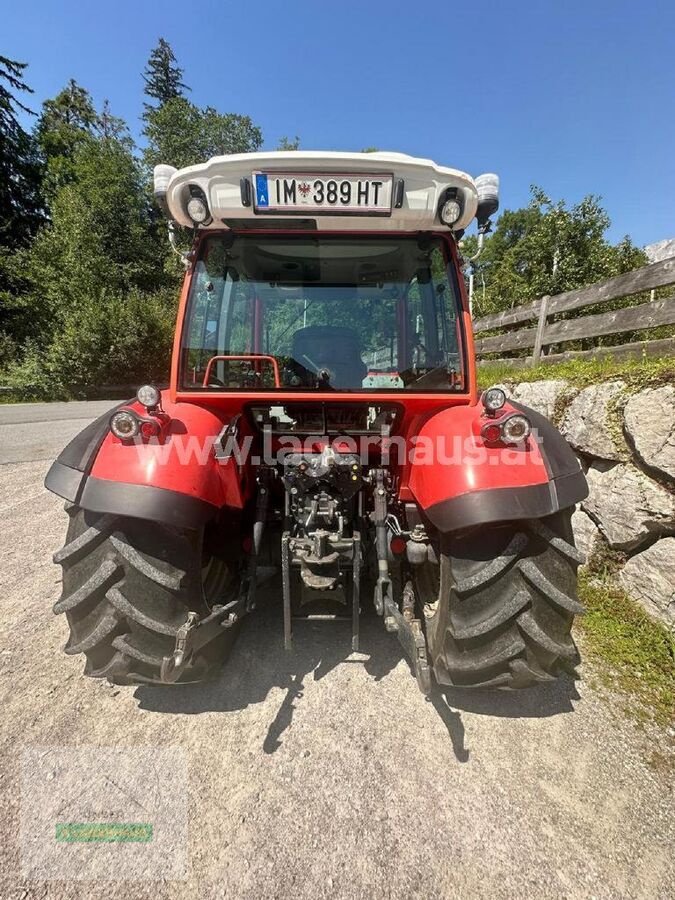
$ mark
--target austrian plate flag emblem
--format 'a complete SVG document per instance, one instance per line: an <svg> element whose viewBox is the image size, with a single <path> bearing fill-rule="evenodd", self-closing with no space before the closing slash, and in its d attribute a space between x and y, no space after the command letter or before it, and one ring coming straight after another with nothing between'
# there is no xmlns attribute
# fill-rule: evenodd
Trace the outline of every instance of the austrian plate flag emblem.
<svg viewBox="0 0 675 900"><path fill-rule="evenodd" d="M308 182L304 181L298 185L298 189L303 199L307 198L311 190L311 186Z"/></svg>

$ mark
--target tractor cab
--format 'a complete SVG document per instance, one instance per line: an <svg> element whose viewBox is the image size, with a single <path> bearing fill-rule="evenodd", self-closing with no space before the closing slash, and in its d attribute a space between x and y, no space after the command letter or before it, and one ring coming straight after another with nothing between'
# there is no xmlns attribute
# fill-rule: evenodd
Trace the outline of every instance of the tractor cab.
<svg viewBox="0 0 675 900"><path fill-rule="evenodd" d="M476 182L464 173L396 153L351 154L343 153L280 152L226 157L178 172L164 165L155 170L155 196L173 224L195 228L196 240L190 259L191 272L176 363L176 391L275 390L305 392L444 391L469 393L472 389L468 358L471 353L464 314L463 283L455 241L477 214L486 230L489 214L497 208L497 176L484 176Z"/></svg>

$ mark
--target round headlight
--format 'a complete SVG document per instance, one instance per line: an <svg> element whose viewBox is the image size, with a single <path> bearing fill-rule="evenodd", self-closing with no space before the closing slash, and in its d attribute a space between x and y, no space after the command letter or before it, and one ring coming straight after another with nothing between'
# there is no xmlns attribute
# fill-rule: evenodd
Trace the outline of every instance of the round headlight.
<svg viewBox="0 0 675 900"><path fill-rule="evenodd" d="M144 385L139 388L136 395L139 402L144 406L149 409L155 408L160 404L161 396L159 389L153 385L149 384L148 385Z"/></svg>
<svg viewBox="0 0 675 900"><path fill-rule="evenodd" d="M506 399L506 393L500 388L494 387L485 391L481 397L481 401L485 409L491 412L494 412L500 409L505 405Z"/></svg>
<svg viewBox="0 0 675 900"><path fill-rule="evenodd" d="M441 208L440 215L441 220L444 224L449 226L453 224L460 218L462 210L459 202L455 199L450 199L445 202Z"/></svg>
<svg viewBox="0 0 675 900"><path fill-rule="evenodd" d="M137 436L139 432L139 421L130 411L120 411L112 415L110 422L110 428L113 434L121 440L126 440L131 439Z"/></svg>
<svg viewBox="0 0 675 900"><path fill-rule="evenodd" d="M506 443L515 444L524 442L529 436L531 432L531 423L524 415L512 415L501 424L502 438Z"/></svg>
<svg viewBox="0 0 675 900"><path fill-rule="evenodd" d="M199 197L194 196L190 198L187 204L187 212L191 219L197 224L204 223L209 217L209 210L204 200Z"/></svg>

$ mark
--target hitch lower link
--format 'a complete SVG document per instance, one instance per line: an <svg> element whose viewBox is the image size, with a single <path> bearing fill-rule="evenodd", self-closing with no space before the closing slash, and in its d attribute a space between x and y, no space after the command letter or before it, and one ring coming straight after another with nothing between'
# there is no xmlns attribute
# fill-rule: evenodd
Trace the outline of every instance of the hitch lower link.
<svg viewBox="0 0 675 900"><path fill-rule="evenodd" d="M160 669L160 680L165 683L173 683L177 681L189 665L197 651L220 635L224 630L233 626L237 623L245 608L245 603L240 598L223 606L215 606L210 614L202 618L194 611L189 612L187 620L180 626L176 634L176 644L172 655L164 657Z"/></svg>
<svg viewBox="0 0 675 900"><path fill-rule="evenodd" d="M408 597L414 605L414 595L409 582L404 591L404 609L403 614L392 600L386 598L384 609L384 623L387 631L396 633L400 643L409 659L419 688L426 697L431 693L431 671L428 660L426 639L422 630L420 620L406 616L406 592L409 592Z"/></svg>
<svg viewBox="0 0 675 900"><path fill-rule="evenodd" d="M386 521L387 515L387 495L384 470L379 469L374 472L375 485L373 518L376 529L376 543L378 566L378 577L375 590L375 604L376 612L384 617L385 628L390 632L396 633L399 641L410 662L419 688L426 697L431 693L431 669L429 665L426 640L420 620L414 617L415 599L412 583L408 581L405 586L402 598L402 612L394 601L389 566L388 538Z"/></svg>

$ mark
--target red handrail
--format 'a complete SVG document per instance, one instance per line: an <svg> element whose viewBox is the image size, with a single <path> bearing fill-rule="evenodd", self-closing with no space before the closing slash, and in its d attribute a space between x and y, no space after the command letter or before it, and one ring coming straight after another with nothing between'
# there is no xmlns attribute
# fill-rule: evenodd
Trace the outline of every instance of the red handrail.
<svg viewBox="0 0 675 900"><path fill-rule="evenodd" d="M281 387L280 375L278 363L275 357L269 355L257 354L251 354L247 355L219 355L211 357L207 365L204 378L202 384L203 387L208 387L212 368L214 363L220 361L266 361L272 364L274 375L274 386L278 388Z"/></svg>

